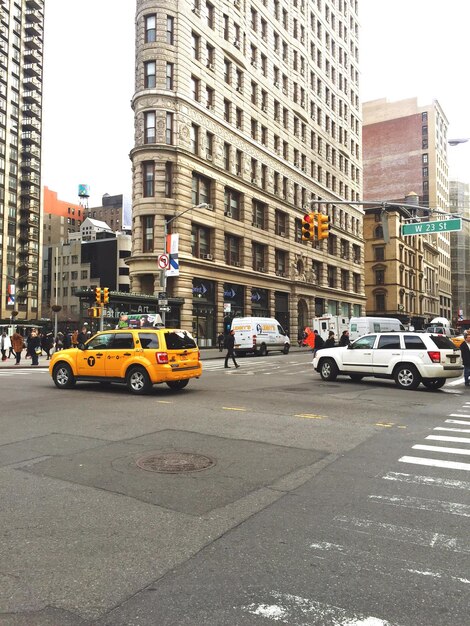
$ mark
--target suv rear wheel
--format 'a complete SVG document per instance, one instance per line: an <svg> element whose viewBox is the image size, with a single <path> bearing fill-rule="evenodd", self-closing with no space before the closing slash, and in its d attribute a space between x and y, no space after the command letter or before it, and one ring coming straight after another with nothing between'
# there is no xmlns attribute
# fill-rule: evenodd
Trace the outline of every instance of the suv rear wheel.
<svg viewBox="0 0 470 626"><path fill-rule="evenodd" d="M336 380L338 373L338 368L333 358L326 358L321 361L320 366L319 372L322 379L326 381L332 381Z"/></svg>
<svg viewBox="0 0 470 626"><path fill-rule="evenodd" d="M419 385L421 381L421 378L416 367L412 364L406 364L401 364L396 367L394 375L395 382L397 386L403 389L412 390L416 389Z"/></svg>
<svg viewBox="0 0 470 626"><path fill-rule="evenodd" d="M149 376L147 372L144 368L140 367L132 367L128 372L126 376L126 383L129 390L131 392L138 395L142 395L147 394L150 390L152 386Z"/></svg>

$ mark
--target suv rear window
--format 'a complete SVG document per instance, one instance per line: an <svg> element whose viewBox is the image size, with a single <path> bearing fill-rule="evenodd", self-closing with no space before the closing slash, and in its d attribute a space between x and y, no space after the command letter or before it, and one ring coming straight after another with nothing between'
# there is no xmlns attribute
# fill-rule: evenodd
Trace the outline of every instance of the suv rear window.
<svg viewBox="0 0 470 626"><path fill-rule="evenodd" d="M447 337L443 335L433 335L432 334L431 339L435 344L437 348L442 349L456 349L456 347L452 341Z"/></svg>
<svg viewBox="0 0 470 626"><path fill-rule="evenodd" d="M194 340L190 334L185 331L178 331L164 332L166 344L168 350L187 349L198 348Z"/></svg>
<svg viewBox="0 0 470 626"><path fill-rule="evenodd" d="M426 347L423 341L419 336L415 335L406 335L404 336L405 348L408 349L421 350L426 349Z"/></svg>

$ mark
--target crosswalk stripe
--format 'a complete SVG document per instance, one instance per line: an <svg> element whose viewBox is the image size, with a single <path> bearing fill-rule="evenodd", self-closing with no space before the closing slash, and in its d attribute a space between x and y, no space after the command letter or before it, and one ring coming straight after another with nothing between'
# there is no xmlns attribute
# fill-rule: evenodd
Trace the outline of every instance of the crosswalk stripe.
<svg viewBox="0 0 470 626"><path fill-rule="evenodd" d="M369 500L382 504L387 504L393 506L437 512L447 513L466 517L470 517L470 506L468 505L452 502L448 502L417 497L409 496L402 497L394 496L369 495Z"/></svg>
<svg viewBox="0 0 470 626"><path fill-rule="evenodd" d="M439 431L448 431L466 433L470 433L470 429L451 428L441 427L437 427L432 430Z"/></svg>
<svg viewBox="0 0 470 626"><path fill-rule="evenodd" d="M459 424L466 425L470 425L470 421L458 420L454 420L448 419L444 421L447 423Z"/></svg>
<svg viewBox="0 0 470 626"><path fill-rule="evenodd" d="M470 414L450 413L452 414L449 414L449 417L457 417L466 418L470 418Z"/></svg>
<svg viewBox="0 0 470 626"><path fill-rule="evenodd" d="M444 534L386 523L352 517L348 518L344 516L336 516L333 521L341 528L348 530L354 530L362 534L374 535L391 540L423 546L441 549L446 549L454 552L470 554L470 542Z"/></svg>
<svg viewBox="0 0 470 626"><path fill-rule="evenodd" d="M261 598L262 602L254 602L240 608L242 610L253 615L275 622L292 626L301 626L307 623L311 626L321 626L326 623L338 626L398 626L379 618L346 611L345 609L332 605L304 598L293 594L271 591Z"/></svg>
<svg viewBox="0 0 470 626"><path fill-rule="evenodd" d="M381 479L393 481L430 486L435 486L456 489L470 490L470 482L429 476L415 475L389 471Z"/></svg>
<svg viewBox="0 0 470 626"><path fill-rule="evenodd" d="M422 465L433 467L439 467L449 469L461 470L466 471L470 471L470 463L466 463L427 458L408 456L404 456L397 460L403 463Z"/></svg>
<svg viewBox="0 0 470 626"><path fill-rule="evenodd" d="M430 446L421 444L417 444L411 447L414 449L432 451L439 452L450 453L462 455L470 455L470 449L456 448L451 448L440 446Z"/></svg>
<svg viewBox="0 0 470 626"><path fill-rule="evenodd" d="M465 437L451 436L429 435L424 438L427 440L432 440L448 442L470 443L470 438Z"/></svg>

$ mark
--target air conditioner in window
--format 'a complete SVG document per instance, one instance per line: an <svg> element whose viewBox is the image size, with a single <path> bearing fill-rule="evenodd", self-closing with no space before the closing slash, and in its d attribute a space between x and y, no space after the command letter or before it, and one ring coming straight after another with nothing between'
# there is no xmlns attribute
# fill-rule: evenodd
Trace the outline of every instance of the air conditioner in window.
<svg viewBox="0 0 470 626"><path fill-rule="evenodd" d="M280 87L280 84L277 80L274 84L274 86L278 88Z"/></svg>
<svg viewBox="0 0 470 626"><path fill-rule="evenodd" d="M240 45L241 45L239 40L235 40L233 43L234 46L238 49L240 49Z"/></svg>
<svg viewBox="0 0 470 626"><path fill-rule="evenodd" d="M208 161L212 161L213 159L213 158L212 154L207 154L206 157Z"/></svg>
<svg viewBox="0 0 470 626"><path fill-rule="evenodd" d="M254 177L251 178L251 183L253 184L257 184L257 179Z"/></svg>
<svg viewBox="0 0 470 626"><path fill-rule="evenodd" d="M195 15L200 16L200 9L196 7L194 7L193 6L192 11Z"/></svg>
<svg viewBox="0 0 470 626"><path fill-rule="evenodd" d="M242 93L242 88L241 86L237 86L236 89L236 90L238 93Z"/></svg>
<svg viewBox="0 0 470 626"><path fill-rule="evenodd" d="M214 70L214 64L209 62L208 64L207 62L207 68L212 71Z"/></svg>
<svg viewBox="0 0 470 626"><path fill-rule="evenodd" d="M267 112L268 110L268 106L266 105L262 105L262 107L261 107L263 112Z"/></svg>
<svg viewBox="0 0 470 626"><path fill-rule="evenodd" d="M232 213L229 211L225 211L224 214L224 216L231 218L232 217Z"/></svg>
<svg viewBox="0 0 470 626"><path fill-rule="evenodd" d="M215 106L212 104L208 104L206 108L209 110L213 111L215 110Z"/></svg>
<svg viewBox="0 0 470 626"><path fill-rule="evenodd" d="M213 260L213 258L211 254L202 254L201 257L202 259L209 260Z"/></svg>
<svg viewBox="0 0 470 626"><path fill-rule="evenodd" d="M286 88L282 88L284 89L282 90L284 95L287 95L288 93L287 89Z"/></svg>
<svg viewBox="0 0 470 626"><path fill-rule="evenodd" d="M257 266L256 268L256 272L257 271L264 273L265 273L265 268L261 266Z"/></svg>
<svg viewBox="0 0 470 626"><path fill-rule="evenodd" d="M284 231L279 231L279 236L284 237L286 237L286 232Z"/></svg>
<svg viewBox="0 0 470 626"><path fill-rule="evenodd" d="M234 266L239 267L241 266L241 263L239 261L235 261L233 264Z"/></svg>
<svg viewBox="0 0 470 626"><path fill-rule="evenodd" d="M240 9L240 0L234 0L234 4L235 8Z"/></svg>
<svg viewBox="0 0 470 626"><path fill-rule="evenodd" d="M252 59L251 64L255 69L257 69L257 64L255 60L253 60Z"/></svg>

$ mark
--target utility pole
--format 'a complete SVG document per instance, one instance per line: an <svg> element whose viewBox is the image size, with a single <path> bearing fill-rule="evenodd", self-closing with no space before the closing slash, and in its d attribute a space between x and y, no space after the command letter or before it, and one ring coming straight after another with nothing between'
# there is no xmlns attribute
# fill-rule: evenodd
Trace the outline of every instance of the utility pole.
<svg viewBox="0 0 470 626"><path fill-rule="evenodd" d="M213 207L207 203L202 203L197 205L190 207L179 213L168 220L164 219L164 227L163 250L163 254L168 254L167 249L167 243L168 227L172 222L191 210L198 209L210 209ZM163 268L161 271L160 283L164 297L161 299L167 301L167 268ZM161 315L163 326L165 326L166 322L166 312L165 308L161 311ZM160 298L159 300L159 306L160 304Z"/></svg>

